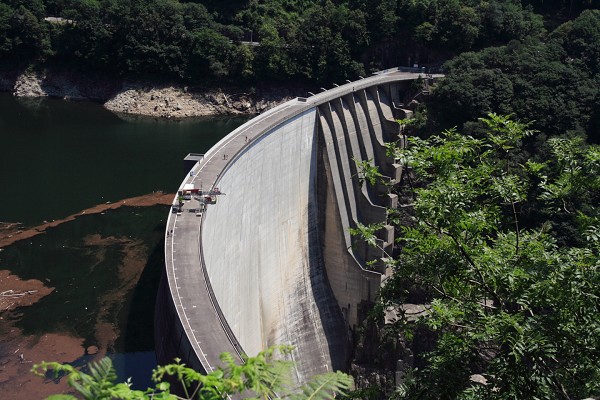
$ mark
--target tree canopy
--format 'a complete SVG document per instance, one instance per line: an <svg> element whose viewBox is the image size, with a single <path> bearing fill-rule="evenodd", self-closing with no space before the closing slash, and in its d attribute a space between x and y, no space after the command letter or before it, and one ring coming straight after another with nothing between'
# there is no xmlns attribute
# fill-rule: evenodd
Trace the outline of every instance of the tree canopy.
<svg viewBox="0 0 600 400"><path fill-rule="evenodd" d="M396 189L407 201L403 207L390 211L391 220L396 221L398 253L386 261L394 273L388 278L380 296L379 310L394 310L397 319L382 330L399 334L414 354L415 361L395 395L407 399L526 399L567 399L593 397L600 393L600 250L600 147L586 144L581 138L553 138L548 141L550 150L545 160L524 157L523 140L537 133L528 125L500 115L492 114L481 120L487 130L478 139L452 129L426 139L410 138L407 149L390 146L392 155L410 169L404 185ZM364 228L360 233L367 239L374 234ZM410 303L418 303L417 312L405 306Z"/></svg>
<svg viewBox="0 0 600 400"><path fill-rule="evenodd" d="M487 48L478 52L470 52L459 55L447 64L447 77L434 92L431 108L435 121L431 121L432 130L462 125L489 112L514 114L516 118L532 120L534 128L541 130L548 135L557 135L567 133L589 136L589 140L595 143L599 142L597 118L600 99L600 10L586 10L576 19L560 26L545 39L535 38L523 41L512 41L505 46Z"/></svg>
<svg viewBox="0 0 600 400"><path fill-rule="evenodd" d="M300 81L323 85L341 81L391 66L415 64L436 66L458 54L531 38L543 38L545 34L544 19L538 12L545 12L545 17L560 15L567 20L576 17L583 8L594 8L594 3L578 3L567 12L564 4L520 1L446 0L413 1L409 0L252 0L227 2L170 0L1 0L0 5L0 63L7 65L60 65L85 71L98 70L115 75L141 75L156 79L174 79L197 83L223 82L245 84L261 81ZM596 56L584 43L572 42L571 50L585 53L590 60ZM586 30L574 27L568 34L584 37Z"/></svg>

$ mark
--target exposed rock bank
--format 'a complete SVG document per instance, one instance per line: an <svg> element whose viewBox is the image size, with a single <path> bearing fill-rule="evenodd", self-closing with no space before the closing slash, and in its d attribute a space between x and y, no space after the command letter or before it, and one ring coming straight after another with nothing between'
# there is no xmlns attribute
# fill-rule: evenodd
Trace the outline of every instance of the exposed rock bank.
<svg viewBox="0 0 600 400"><path fill-rule="evenodd" d="M6 82L4 86L17 97L51 97L68 99L73 100L98 100L102 101L112 96L119 89L120 84L99 76L92 76L83 78L75 74L63 73L51 73L47 71L37 72L26 71L20 74L7 74L3 77Z"/></svg>
<svg viewBox="0 0 600 400"><path fill-rule="evenodd" d="M198 89L179 85L155 85L127 82L116 82L105 77L95 76L82 77L72 73L43 71L39 72L28 71L20 73L12 72L0 72L0 91L7 91L18 97L51 97L75 100L90 100L101 101L107 109L116 112L164 118L178 118L221 115L257 114L302 94L288 89L276 89L258 90L254 93L246 93L232 89Z"/></svg>
<svg viewBox="0 0 600 400"><path fill-rule="evenodd" d="M196 116L254 114L260 113L294 97L287 93L264 93L260 95L253 95L246 93L234 93L222 90L193 91L185 87L166 86L162 87L157 87L134 85L124 88L106 102L105 107L112 111L169 118L179 118Z"/></svg>

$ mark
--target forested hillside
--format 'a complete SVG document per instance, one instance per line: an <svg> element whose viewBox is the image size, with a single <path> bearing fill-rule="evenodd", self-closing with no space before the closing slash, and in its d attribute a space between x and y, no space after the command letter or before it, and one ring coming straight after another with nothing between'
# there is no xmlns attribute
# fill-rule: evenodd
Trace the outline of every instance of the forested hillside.
<svg viewBox="0 0 600 400"><path fill-rule="evenodd" d="M577 16L584 8L593 6L597 2L580 1L456 0L284 0L203 1L153 0L1 0L0 5L0 61L4 66L59 65L83 71L99 71L120 76L141 76L157 79L176 79L192 83L233 83L239 85L263 81L302 82L325 85L391 66L416 64L437 67L460 53L506 44L512 41L545 40L547 30ZM47 20L47 17L57 17L63 20Z"/></svg>
<svg viewBox="0 0 600 400"><path fill-rule="evenodd" d="M523 120L534 121L532 126L548 135L567 134L587 135L592 142L599 143L600 137L600 10L586 10L576 19L560 26L552 32L542 37L531 37L524 41L512 41L501 47L490 47L477 52L463 53L446 64L447 78L434 94L431 112L433 120L431 129L460 125L467 121L473 120L488 112L511 114Z"/></svg>

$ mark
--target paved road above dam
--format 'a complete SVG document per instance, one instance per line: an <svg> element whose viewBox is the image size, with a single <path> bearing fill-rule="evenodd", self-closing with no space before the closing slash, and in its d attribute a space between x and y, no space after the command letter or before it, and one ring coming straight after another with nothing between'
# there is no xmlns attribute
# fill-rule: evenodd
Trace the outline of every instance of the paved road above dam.
<svg viewBox="0 0 600 400"><path fill-rule="evenodd" d="M362 312L374 298L386 273L379 262L383 254L354 240L348 230L360 223L382 222L384 227L378 234L381 249L393 247L393 230L386 226L385 207L394 205L395 200L383 186L370 186L359 180L354 160L376 164L391 181L397 180L402 168L385 154L385 142L402 140L395 118L411 116L405 95L411 82L425 75L390 70L385 72L331 89L310 97L292 100L262 114L235 130L209 150L192 169L180 186L181 193L193 192L180 211L169 215L165 245L166 266L156 310L156 350L160 363L168 362L177 356L196 369L208 372L220 365L219 354L225 352L253 355L273 344L290 344L296 347L290 357L295 363L295 379L301 383L313 374L346 368L348 360L349 339Z"/></svg>

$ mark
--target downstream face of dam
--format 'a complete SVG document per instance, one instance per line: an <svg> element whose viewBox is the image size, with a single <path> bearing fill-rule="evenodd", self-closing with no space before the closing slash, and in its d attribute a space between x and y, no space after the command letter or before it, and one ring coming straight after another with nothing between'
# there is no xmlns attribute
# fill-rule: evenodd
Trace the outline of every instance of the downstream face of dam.
<svg viewBox="0 0 600 400"><path fill-rule="evenodd" d="M200 371L209 372L220 364L218 356L221 352L254 355L270 346L280 344L293 345L295 349L290 356L295 363L295 380L301 382L318 373L347 368L351 334L368 304L374 300L385 274L382 261L383 249L390 251L393 245L393 229L386 224L386 207L394 206L395 200L384 186L371 186L361 180L356 161L376 165L391 182L398 181L402 168L385 153L385 142L404 140L394 119L409 117L411 112L404 107L408 86L421 75L393 70L336 88L312 97L292 100L253 119L223 139L199 160L182 183L179 192L190 200L178 199L168 221L165 249L166 266L157 302L155 322L157 355L161 364L178 357ZM369 248L348 232L359 224L381 223L383 227L377 234L380 250Z"/></svg>
<svg viewBox="0 0 600 400"><path fill-rule="evenodd" d="M318 268L320 261L318 254L318 223L316 211L316 109L311 109L286 121L245 148L234 163L224 172L218 184L223 195L219 196L217 204L206 213L202 243L206 268L218 302L232 330L245 352L253 355L274 344L292 344L300 355L308 355L313 362L301 370L300 380L331 365L329 344L321 328L323 322L314 297L327 288L322 282L316 282L317 274L311 278L311 268Z"/></svg>

